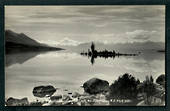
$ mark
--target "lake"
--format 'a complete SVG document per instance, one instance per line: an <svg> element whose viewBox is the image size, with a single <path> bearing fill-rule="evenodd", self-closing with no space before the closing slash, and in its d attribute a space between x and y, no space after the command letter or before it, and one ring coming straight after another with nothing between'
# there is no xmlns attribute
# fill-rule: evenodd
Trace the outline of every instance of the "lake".
<svg viewBox="0 0 170 111"><path fill-rule="evenodd" d="M84 92L81 87L83 83L92 78L95 77L106 80L111 84L120 76L124 74L124 73L128 73L139 79L141 81L143 81L147 75L153 75L154 80L160 75L165 73L165 53L151 52L142 53L138 56L125 57L123 56L112 58L103 59L105 58L99 58L95 59L95 63L92 65L90 61L90 58L82 56L78 53L64 50L62 51L40 52L28 52L20 53L6 54L5 81L5 98L11 97L18 98L28 97L31 102L37 98L32 95L33 87L41 85L52 85L56 87L56 88L60 88L64 90Z"/></svg>

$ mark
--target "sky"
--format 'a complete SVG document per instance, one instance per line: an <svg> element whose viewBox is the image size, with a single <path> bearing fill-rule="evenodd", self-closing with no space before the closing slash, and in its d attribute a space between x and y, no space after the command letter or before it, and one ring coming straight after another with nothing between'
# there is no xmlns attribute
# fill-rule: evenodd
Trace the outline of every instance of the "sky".
<svg viewBox="0 0 170 111"><path fill-rule="evenodd" d="M145 42L149 41L158 42L165 42L165 6L157 5L141 5L143 6L135 5L104 5L90 6L87 5L83 6L5 6L5 29L9 29L18 33L24 33L30 37L40 42L49 44L60 45L77 45L81 43L89 42L94 41L98 42L102 42L106 44L113 43L122 43Z"/></svg>

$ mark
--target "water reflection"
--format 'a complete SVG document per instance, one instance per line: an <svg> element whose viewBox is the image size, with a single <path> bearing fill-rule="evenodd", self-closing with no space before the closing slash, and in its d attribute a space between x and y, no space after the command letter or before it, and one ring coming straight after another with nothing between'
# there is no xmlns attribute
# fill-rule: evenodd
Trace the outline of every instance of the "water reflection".
<svg viewBox="0 0 170 111"><path fill-rule="evenodd" d="M84 57L83 57L78 53L69 52L63 51L58 51L54 52L23 52L7 53L6 56L6 93L6 97L14 97L18 98L27 97L32 100L36 98L33 96L39 97L43 97L46 95L52 95L50 94L46 94L42 93L42 94L33 95L32 90L35 86L44 85L52 85L62 89L67 89L70 91L75 91L79 92L79 87L87 80L93 77L97 77L102 79L107 80L111 83L120 75L128 72L134 76L134 77L138 78L143 81L146 75L152 74L153 78L157 78L157 76L164 72L164 54L160 53L147 53L151 56L143 56L142 54L138 56L111 56L113 57L88 56L95 65L91 66L90 62ZM111 98L110 105L126 105L134 104L138 103L138 100L121 99L117 99ZM57 94L60 91L56 90ZM98 58L105 58L103 59L96 59ZM8 67L12 65L12 67ZM114 61L111 60L114 59Z"/></svg>
<svg viewBox="0 0 170 111"><path fill-rule="evenodd" d="M92 41L91 47L91 51L89 48L88 51L89 52L81 52L80 54L84 56L88 56L88 58L91 57L91 64L93 65L95 63L95 59L98 57L107 59L108 58L113 58L114 59L117 55L117 57L122 56L137 56L142 52L140 52L137 54L131 54L123 53L115 52L115 50L111 51L106 50L106 49L103 51L99 51L95 49L95 45Z"/></svg>
<svg viewBox="0 0 170 111"><path fill-rule="evenodd" d="M18 51L13 50L6 52L5 61L6 68L7 67L8 67L14 64L22 64L30 59L34 58L35 57L40 54L44 54L50 52L48 51Z"/></svg>

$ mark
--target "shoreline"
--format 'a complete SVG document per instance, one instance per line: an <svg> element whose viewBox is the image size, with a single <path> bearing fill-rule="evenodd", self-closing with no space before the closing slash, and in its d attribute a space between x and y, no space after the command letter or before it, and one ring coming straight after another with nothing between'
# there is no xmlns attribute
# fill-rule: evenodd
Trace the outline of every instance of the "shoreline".
<svg viewBox="0 0 170 111"><path fill-rule="evenodd" d="M158 82L158 78L162 78L159 80L161 80L166 76L164 75L160 75L156 80L156 82L153 82L153 80L152 76L148 77L146 77L146 80L142 82L135 78L129 74L125 73L125 74L119 77L115 82L110 85L109 84L106 80L102 80L98 78L93 78L87 81L83 84L83 87L79 87L84 89L84 93L74 91L70 91L66 89L56 88L50 85L46 86L38 86L33 89L33 95L35 96L35 100L29 102L28 99L30 98L25 97L21 99L13 98L14 97L5 98L5 105L8 106L153 106L157 105L160 106L164 106L165 102L165 79L160 83ZM152 86L154 88L151 90L147 88ZM132 85L130 85L135 83L137 85L133 86ZM129 84L125 87L124 86L125 84ZM155 93L152 93L153 89ZM125 81L123 82L121 84L121 81ZM128 92L125 91L128 90L130 91ZM130 89L134 89L133 90L129 90ZM125 92L127 93L123 93L121 92ZM118 89L115 88L117 87Z"/></svg>

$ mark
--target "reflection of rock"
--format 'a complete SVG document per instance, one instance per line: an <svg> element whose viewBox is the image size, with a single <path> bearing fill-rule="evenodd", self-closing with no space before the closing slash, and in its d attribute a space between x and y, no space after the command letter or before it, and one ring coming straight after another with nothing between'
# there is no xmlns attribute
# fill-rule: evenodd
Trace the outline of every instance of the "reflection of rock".
<svg viewBox="0 0 170 111"><path fill-rule="evenodd" d="M53 95L56 90L54 87L49 85L50 86L39 86L34 88L33 91L33 95L37 97L42 97L49 96Z"/></svg>
<svg viewBox="0 0 170 111"><path fill-rule="evenodd" d="M93 78L87 81L83 84L84 91L90 94L95 94L109 91L109 83L107 81L96 78Z"/></svg>
<svg viewBox="0 0 170 111"><path fill-rule="evenodd" d="M18 99L10 97L11 98L7 99L6 104L8 106L28 106L29 104L28 99L26 98Z"/></svg>

